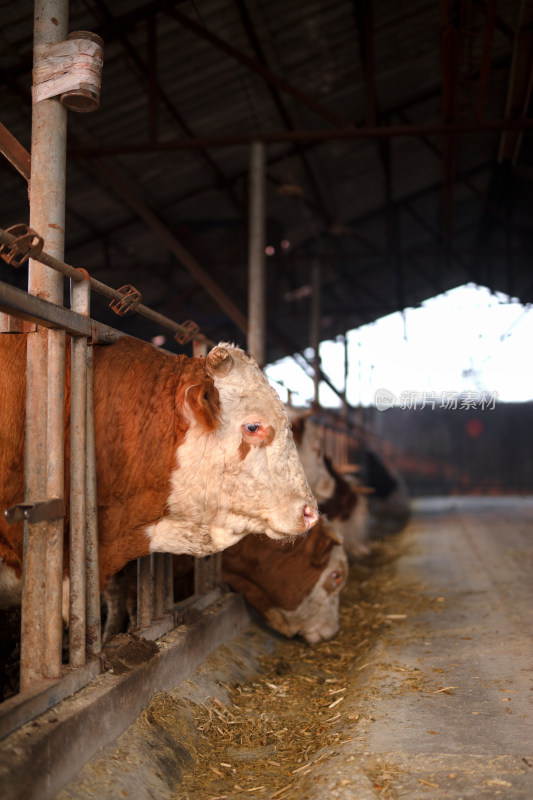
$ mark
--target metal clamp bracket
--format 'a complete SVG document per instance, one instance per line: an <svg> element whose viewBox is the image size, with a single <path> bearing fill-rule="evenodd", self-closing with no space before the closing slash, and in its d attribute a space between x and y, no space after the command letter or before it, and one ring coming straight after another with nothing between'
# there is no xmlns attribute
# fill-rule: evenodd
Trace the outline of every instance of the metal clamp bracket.
<svg viewBox="0 0 533 800"><path fill-rule="evenodd" d="M4 513L7 523L11 524L23 521L34 523L60 518L65 516L65 506L63 498L52 498L50 499L33 503L19 503L7 509Z"/></svg>
<svg viewBox="0 0 533 800"><path fill-rule="evenodd" d="M6 229L6 232L16 237L10 245L0 244L0 255L4 261L16 268L20 267L30 258L36 258L42 251L44 244L43 238L25 224L17 224Z"/></svg>
<svg viewBox="0 0 533 800"><path fill-rule="evenodd" d="M110 302L110 308L119 316L123 316L129 311L135 311L141 302L142 296L140 292L132 285L126 285L116 290L124 296L120 299L116 299Z"/></svg>
<svg viewBox="0 0 533 800"><path fill-rule="evenodd" d="M195 322L191 320L187 320L181 324L181 330L177 332L174 337L177 342L182 345L188 344L199 332L200 328Z"/></svg>

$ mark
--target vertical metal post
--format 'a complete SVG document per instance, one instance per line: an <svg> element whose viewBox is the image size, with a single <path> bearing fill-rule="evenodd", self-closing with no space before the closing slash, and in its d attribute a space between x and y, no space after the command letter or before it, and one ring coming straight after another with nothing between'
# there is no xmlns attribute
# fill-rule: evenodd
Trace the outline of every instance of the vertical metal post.
<svg viewBox="0 0 533 800"><path fill-rule="evenodd" d="M223 556L222 552L218 552L213 555L212 560L212 585L216 586L220 584L222 579L222 560Z"/></svg>
<svg viewBox="0 0 533 800"><path fill-rule="evenodd" d="M343 339L344 347L344 385L342 403L342 414L345 421L347 419L348 411L347 393L348 389L349 365L349 353L348 332L345 332Z"/></svg>
<svg viewBox="0 0 533 800"><path fill-rule="evenodd" d="M100 584L99 576L97 499L96 464L96 450L94 416L94 363L93 354L95 349L91 346L87 346L87 437L86 460L86 513L87 517L86 540L87 626L87 650L89 655L96 656L101 650Z"/></svg>
<svg viewBox="0 0 533 800"><path fill-rule="evenodd" d="M71 337L71 394L70 427L70 599L69 640L70 665L75 667L85 665L86 657L86 510L87 489L86 468L87 440L87 339L83 337ZM77 283L71 281L71 306L73 311L88 316L90 301L90 284L87 279Z"/></svg>
<svg viewBox="0 0 533 800"><path fill-rule="evenodd" d="M215 557L211 555L194 559L194 590L195 594L206 594L212 587L212 575L211 560Z"/></svg>
<svg viewBox="0 0 533 800"><path fill-rule="evenodd" d="M265 214L266 194L265 189L266 169L265 146L263 142L253 142L250 146L249 169L249 227L248 272L249 277L248 298L248 333L247 350L262 368L265 363L265 341L266 337L265 318L265 297L266 275L265 242L266 219Z"/></svg>
<svg viewBox="0 0 533 800"><path fill-rule="evenodd" d="M25 330L25 321L22 319L0 311L0 332L22 332ZM29 323L26 322L26 326L28 330Z"/></svg>
<svg viewBox="0 0 533 800"><path fill-rule="evenodd" d="M140 629L149 626L151 621L151 556L147 555L137 559L137 585L138 589L137 594L137 624Z"/></svg>
<svg viewBox="0 0 533 800"><path fill-rule="evenodd" d="M29 688L46 676L58 677L61 667L56 641L50 643L45 657L45 620L56 619L61 603L62 570L52 576L49 572L45 576L45 564L57 564L63 548L63 519L24 525L24 550L22 598L20 690ZM61 434L48 432L48 402L56 404L61 393L62 360L60 336L50 336L50 366L47 330L42 329L28 336L26 415L25 478L25 498L27 502L44 499L60 485L61 458L48 458L47 438L51 436L56 447ZM66 141L66 110L53 98L32 104L32 127L30 197L30 226L44 236L46 252L58 258L64 258L65 167ZM34 67L40 63L39 47L66 39L68 26L68 0L43 0L34 7ZM63 276L30 259L28 291L52 302L62 303ZM45 597L43 576L48 583ZM44 606L50 600L52 608ZM55 424L60 415L54 414Z"/></svg>
<svg viewBox="0 0 533 800"><path fill-rule="evenodd" d="M207 354L207 345L205 342L193 341L193 357L205 357Z"/></svg>
<svg viewBox="0 0 533 800"><path fill-rule="evenodd" d="M321 267L319 262L315 260L312 265L312 269L311 282L312 286L311 307L310 341L313 350L314 390L314 402L315 408L319 406L320 361L319 349L320 341L321 315Z"/></svg>
<svg viewBox="0 0 533 800"><path fill-rule="evenodd" d="M174 606L174 594L173 571L173 558L172 554L164 554L164 610L166 611Z"/></svg>
<svg viewBox="0 0 533 800"><path fill-rule="evenodd" d="M64 462L65 372L65 332L61 330L48 330L48 413L47 436L47 497L62 497L64 493ZM47 534L45 567L45 612L44 627L45 637L44 654L45 674L46 678L59 678L61 674L63 629L62 596L62 589L64 562L63 548L64 519L51 520L47 527Z"/></svg>
<svg viewBox="0 0 533 800"><path fill-rule="evenodd" d="M164 613L164 598L165 594L164 571L164 563L165 553L154 553L151 555L152 565L152 615L154 619L160 619Z"/></svg>

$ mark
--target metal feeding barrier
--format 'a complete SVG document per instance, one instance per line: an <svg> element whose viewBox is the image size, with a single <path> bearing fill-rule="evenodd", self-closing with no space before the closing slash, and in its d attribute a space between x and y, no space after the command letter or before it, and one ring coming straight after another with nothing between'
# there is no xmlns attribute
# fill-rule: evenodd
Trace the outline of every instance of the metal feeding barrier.
<svg viewBox="0 0 533 800"><path fill-rule="evenodd" d="M20 693L0 705L0 739L88 683L106 667L102 654L98 560L97 504L93 388L93 345L113 343L125 333L90 318L90 289L107 296L117 314L138 313L172 332L181 344L192 341L194 356L205 355L210 342L191 321L181 325L141 304L140 294L130 287L115 290L92 278L85 270L75 268L43 251L41 236L23 224L8 231L0 229L0 257L16 269L30 258L71 279L71 309L67 308L0 281L0 332L7 335L28 332L28 382L34 402L27 402L27 434L36 436L34 418L49 415L44 439L45 459L26 473L27 496L4 513L8 523L25 523L22 609ZM217 555L195 559L194 594L179 603L174 602L172 555L155 553L137 560L137 631L146 638L155 638L172 629L190 606L203 608L220 595L221 556ZM68 665L62 663L63 527L65 500L63 496L65 333L71 336L71 403L69 528L70 532L69 651ZM35 341L49 358L40 376L30 356ZM57 391L51 391L51 373L59 378ZM36 361L42 361L42 351Z"/></svg>

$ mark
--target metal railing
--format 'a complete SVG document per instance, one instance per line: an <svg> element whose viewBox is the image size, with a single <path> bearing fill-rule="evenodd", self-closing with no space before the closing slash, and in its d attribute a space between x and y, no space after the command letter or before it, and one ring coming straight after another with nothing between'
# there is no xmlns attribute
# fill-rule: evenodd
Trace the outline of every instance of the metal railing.
<svg viewBox="0 0 533 800"><path fill-rule="evenodd" d="M25 231L16 234L0 229L3 260L32 258L71 279L71 309L66 308L0 281L0 332L12 335L25 331L29 341L43 340L50 356L59 341L58 357L47 368L59 371L60 381L64 386L64 333L71 336L70 545L69 665L61 661L63 557L63 469L59 470L53 487L38 470L35 479L42 489L10 511L12 517L24 520L27 530L25 540L39 535L39 528L52 522L56 534L55 547L50 558L50 538L41 536L41 558L24 559L23 580L27 587L44 587L46 602L57 612L41 614L42 625L23 615L21 643L21 691L0 705L0 739L83 686L104 669L101 636L98 548L92 353L95 342L111 344L125 333L90 318L90 290L94 289L108 297L123 311L136 312L174 333L179 342L192 341L194 356L205 355L209 341L193 324L181 325L141 304L138 297L131 301L126 290L115 290L93 279L86 273L40 251L29 252L37 234L26 230L26 244L19 242ZM156 638L175 627L186 608L192 605L202 609L220 595L221 560L219 555L195 559L194 595L174 604L172 555L158 553L138 559L137 602L137 633L147 638ZM49 433L44 444L46 454L44 464L63 459L63 435L56 440ZM64 414L63 391L54 396L48 395L48 413L56 418L63 434ZM43 397L47 397L47 387L36 383L34 395L38 399L32 408L27 407L27 415L43 413Z"/></svg>

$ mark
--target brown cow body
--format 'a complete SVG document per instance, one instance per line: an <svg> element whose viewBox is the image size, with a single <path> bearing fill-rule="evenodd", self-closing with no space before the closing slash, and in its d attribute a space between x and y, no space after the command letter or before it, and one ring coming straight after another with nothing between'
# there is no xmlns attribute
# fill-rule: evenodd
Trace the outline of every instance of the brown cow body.
<svg viewBox="0 0 533 800"><path fill-rule="evenodd" d="M272 628L289 637L300 635L312 644L332 638L338 631L338 614L339 594L347 579L347 559L342 546L324 518L320 517L319 521L306 537L299 537L291 543L283 543L260 537L248 536L226 550L223 555L223 578L235 590L241 592Z"/></svg>
<svg viewBox="0 0 533 800"><path fill-rule="evenodd" d="M171 355L124 336L115 344L95 348L95 409L100 573L102 589L109 578L131 560L155 551L204 555L226 548L250 532L262 532L276 539L306 532L318 519L316 507L297 454L285 410L256 363L241 350L231 345L219 345L205 359ZM22 524L6 525L2 511L23 500L25 377L26 335L0 335L0 377L2 388L0 422L0 561L20 578L22 562ZM66 485L65 496L68 506L68 417L69 371L67 367ZM0 576L0 591L13 578Z"/></svg>

